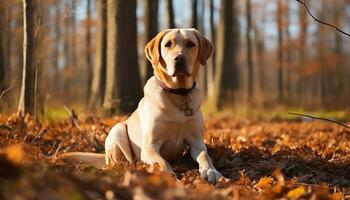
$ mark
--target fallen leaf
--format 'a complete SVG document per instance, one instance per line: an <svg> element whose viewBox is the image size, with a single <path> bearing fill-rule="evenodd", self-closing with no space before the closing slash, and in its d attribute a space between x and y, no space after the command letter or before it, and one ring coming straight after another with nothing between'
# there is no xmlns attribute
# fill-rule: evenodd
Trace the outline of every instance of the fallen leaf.
<svg viewBox="0 0 350 200"><path fill-rule="evenodd" d="M289 191L287 195L288 198L293 199L297 199L302 196L306 193L305 187L304 186L300 186L294 189Z"/></svg>
<svg viewBox="0 0 350 200"><path fill-rule="evenodd" d="M24 158L24 154L23 150L22 145L18 144L16 144L8 146L5 150L7 157L10 161L16 164L19 164Z"/></svg>
<svg viewBox="0 0 350 200"><path fill-rule="evenodd" d="M273 181L271 177L265 177L267 176L260 178L259 182L255 185L256 187L263 188L269 187L272 182Z"/></svg>

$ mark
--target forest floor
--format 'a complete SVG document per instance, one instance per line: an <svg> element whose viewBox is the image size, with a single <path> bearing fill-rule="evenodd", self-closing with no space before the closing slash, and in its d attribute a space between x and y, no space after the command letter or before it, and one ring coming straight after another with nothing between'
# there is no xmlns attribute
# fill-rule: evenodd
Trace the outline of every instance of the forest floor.
<svg viewBox="0 0 350 200"><path fill-rule="evenodd" d="M350 130L331 123L316 121L312 122L275 120L270 122L242 120L235 120L231 118L214 118L205 120L205 141L216 168L227 178L221 180L215 185L210 185L199 177L197 164L186 154L183 159L172 165L177 175L177 179L165 173L159 172L155 168L141 163L125 164L112 168L100 169L79 164L64 164L57 159L61 153L71 151L103 152L103 145L109 128L117 122L125 119L125 117L103 118L82 117L73 121L69 119L52 122L35 123L30 117L20 120L14 115L6 116L0 114L0 199L160 199L315 199L342 199L350 198Z"/></svg>

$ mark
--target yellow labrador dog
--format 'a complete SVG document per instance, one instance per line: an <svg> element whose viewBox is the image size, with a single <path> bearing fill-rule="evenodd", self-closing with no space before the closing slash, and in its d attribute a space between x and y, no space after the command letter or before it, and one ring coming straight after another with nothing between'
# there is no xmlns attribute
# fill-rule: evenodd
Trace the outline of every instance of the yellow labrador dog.
<svg viewBox="0 0 350 200"><path fill-rule="evenodd" d="M98 162L101 164L103 157L106 165L113 165L124 159L132 162L136 160L140 160L146 163L151 164L158 163L162 169L170 173L174 173L171 166L168 162L178 159L183 153L186 146L189 147L192 158L198 162L200 175L205 179L212 183L217 182L222 175L215 169L209 156L205 145L203 141L203 120L200 108L201 100L199 88L196 85L196 79L200 65L205 65L207 60L211 56L213 49L212 44L195 29L168 29L161 32L145 46L145 55L152 64L154 71L154 76L149 79L144 88L144 96L139 103L135 112L125 121L114 125L106 138L105 147L106 155L86 153L67 153L62 156L63 160L72 160L86 162Z"/></svg>

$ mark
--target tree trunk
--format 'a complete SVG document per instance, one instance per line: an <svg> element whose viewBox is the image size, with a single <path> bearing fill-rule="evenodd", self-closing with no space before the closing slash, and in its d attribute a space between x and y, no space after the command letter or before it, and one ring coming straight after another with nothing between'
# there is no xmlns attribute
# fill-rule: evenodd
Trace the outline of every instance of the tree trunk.
<svg viewBox="0 0 350 200"><path fill-rule="evenodd" d="M144 17L145 23L146 42L145 40L146 45L157 33L158 31L158 0L145 0L145 19ZM145 73L144 84L152 75L153 77L153 71L152 64L145 57L144 61L145 63L145 67L146 75Z"/></svg>
<svg viewBox="0 0 350 200"><path fill-rule="evenodd" d="M283 56L284 58L283 51L283 26L283 13L282 2L279 0L277 0L277 13L276 11L277 16L277 20L278 36L278 59L277 76L278 94L278 98L279 102L283 102L284 100L283 81Z"/></svg>
<svg viewBox="0 0 350 200"><path fill-rule="evenodd" d="M260 98L264 101L265 97L265 88L266 83L265 78L265 70L266 72L265 65L265 35L264 31L265 23L265 5L262 5L262 11L261 21L259 20L253 20L255 21L254 26L254 35L257 58L257 61L258 65L256 65L257 76L258 82L258 89Z"/></svg>
<svg viewBox="0 0 350 200"><path fill-rule="evenodd" d="M112 107L115 95L114 90L113 92L115 81L116 75L115 71L117 60L117 36L118 38L117 31L117 1L111 1L107 6L107 41L107 51L106 74L106 85L104 99L103 107L109 112L111 113L112 109Z"/></svg>
<svg viewBox="0 0 350 200"><path fill-rule="evenodd" d="M97 43L95 61L92 77L90 97L90 101L89 105L91 109L95 109L98 106L102 105L104 94L105 96L106 78L107 46L107 11L106 4L107 0L98 0L97 3Z"/></svg>
<svg viewBox="0 0 350 200"><path fill-rule="evenodd" d="M300 7L299 8L299 24L300 28L299 37L299 56L298 54L299 59L299 63L298 70L299 74L297 86L298 90L298 102L301 102L301 105L303 105L305 101L304 94L305 89L304 85L303 85L305 81L304 80L303 74L301 74L304 67L307 56L306 46L308 41L307 38L308 37L307 30L308 25L307 18L307 12L302 6Z"/></svg>
<svg viewBox="0 0 350 200"><path fill-rule="evenodd" d="M174 19L175 20L174 14L173 1L174 0L166 0L167 5L168 23L168 27L170 28L174 28L176 27L175 23Z"/></svg>
<svg viewBox="0 0 350 200"><path fill-rule="evenodd" d="M4 38L4 32L3 27L5 26L3 12L4 14L4 4L0 3L0 95L2 91L5 90L5 51L4 53L5 45L3 44ZM8 57L7 59L9 59Z"/></svg>
<svg viewBox="0 0 350 200"><path fill-rule="evenodd" d="M236 14L235 10L233 9L235 1L229 0L221 0L221 4L220 21L218 33L217 38L217 46L215 80L215 93L213 101L215 107L220 109L224 104L230 101L233 101L233 97L235 89L237 89L237 69L235 65L235 55L232 55L237 52L236 50L238 43L238 32Z"/></svg>
<svg viewBox="0 0 350 200"><path fill-rule="evenodd" d="M253 74L254 76L253 67L253 52L252 47L253 49L251 38L252 17L251 16L251 0L246 0L246 13L247 27L246 31L247 49L247 55L248 73L248 100L251 100L253 97L254 79Z"/></svg>
<svg viewBox="0 0 350 200"><path fill-rule="evenodd" d="M64 34L64 42L63 46L64 62L64 66L65 68L69 68L71 66L70 53L71 55L70 48L70 38L69 40L70 32L70 22L69 18L65 18L64 21L64 27L65 25ZM65 3L65 13L70 13L68 9L70 6L69 7L69 2L66 0ZM67 83L64 84L67 85Z"/></svg>
<svg viewBox="0 0 350 200"><path fill-rule="evenodd" d="M342 34L336 31L334 31L335 43L335 51L337 60L334 63L335 73L339 73L337 75L330 77L333 78L333 82L334 82L332 90L334 91L332 101L337 101L338 96L344 96L346 99L347 95L346 86L346 82L347 78L343 75L347 74L346 69L344 66L344 62L343 43L344 43L343 39ZM341 24L341 13L344 13L344 5L343 3L339 3L335 0L332 1L332 2L334 6L333 17L334 17L335 25L339 27Z"/></svg>
<svg viewBox="0 0 350 200"><path fill-rule="evenodd" d="M318 40L317 44L318 52L318 60L320 64L319 81L319 97L321 105L321 106L325 106L327 102L327 97L326 90L327 84L326 80L327 66L325 58L327 52L327 48L326 39L327 38L324 25L320 24L318 24L318 36L317 40ZM326 13L325 6L325 1L323 0L321 2L321 7L319 13L320 18L323 19L325 18L325 11Z"/></svg>
<svg viewBox="0 0 350 200"><path fill-rule="evenodd" d="M211 61L210 60L210 65L207 69L207 95L209 99L213 99L215 95L215 85L214 81L215 73L215 59L216 51L214 50ZM210 0L209 3L210 11L209 15L210 19L210 26L211 40L215 48L215 42L216 36L215 32L214 13L214 5L213 1L215 0Z"/></svg>
<svg viewBox="0 0 350 200"><path fill-rule="evenodd" d="M116 106L113 105L114 97L116 97L118 102L118 110L122 113L130 113L136 108L141 96L141 86L137 55L137 40L136 17L136 0L130 0L126 1L122 0L116 0L108 4L107 8L108 18L108 39L107 62L107 82L105 100L105 105L107 109L112 109Z"/></svg>
<svg viewBox="0 0 350 200"><path fill-rule="evenodd" d="M192 25L191 23L192 28L198 29L198 11L197 13L198 1L196 0L191 0L192 2Z"/></svg>
<svg viewBox="0 0 350 200"><path fill-rule="evenodd" d="M59 25L61 19L60 12L60 3L58 3L56 4L55 13L55 24L58 24L54 26L54 30L55 37L54 42L55 40L54 47L53 58L54 64L53 62L54 68L54 81L53 83L56 94L59 93L60 90L59 85L60 87L59 68L59 46L61 39L61 29ZM58 95L57 96L58 98Z"/></svg>
<svg viewBox="0 0 350 200"><path fill-rule="evenodd" d="M22 81L22 85L19 104L18 111L22 116L26 113L33 115L35 111L35 73L35 68L33 64L34 30L34 22L33 13L34 8L33 4L34 4L33 0L22 0L23 6L23 28L24 32L23 47L23 64Z"/></svg>
<svg viewBox="0 0 350 200"><path fill-rule="evenodd" d="M87 82L86 99L89 100L91 90L92 78L92 69L91 50L91 26L90 28L91 20L91 0L87 0L86 13L87 17L86 15L86 52L85 51L87 70ZM88 102L89 101L85 102L88 103Z"/></svg>
<svg viewBox="0 0 350 200"><path fill-rule="evenodd" d="M72 30L70 35L71 41L70 39L71 47L71 51L70 53L71 57L72 67L76 68L77 66L77 60L76 43L76 32L77 34L76 27L76 14L77 10L76 8L77 0L70 0L71 2L71 6L72 12L69 14L71 14L70 19L70 23L69 23L72 28Z"/></svg>
<svg viewBox="0 0 350 200"><path fill-rule="evenodd" d="M285 60L285 69L286 67L285 74L285 88L286 92L285 97L287 101L287 103L291 103L293 98L291 90L292 90L292 79L291 81L292 75L292 40L290 31L289 27L290 23L290 9L289 2L286 3L285 11L282 13L285 13L285 28L286 42L285 53L286 51Z"/></svg>

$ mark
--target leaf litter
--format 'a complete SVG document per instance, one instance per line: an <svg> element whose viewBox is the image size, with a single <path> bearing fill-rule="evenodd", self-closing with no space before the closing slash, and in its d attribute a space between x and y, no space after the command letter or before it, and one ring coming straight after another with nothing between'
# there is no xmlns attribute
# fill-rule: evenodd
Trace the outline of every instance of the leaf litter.
<svg viewBox="0 0 350 200"><path fill-rule="evenodd" d="M69 119L53 123L45 122L34 122L32 118L27 115L23 120L14 115L0 115L0 199L184 199L331 199L336 200L350 197L350 131L342 127L324 122L280 121L276 122L252 121L243 121L227 118L212 118L205 121L205 141L215 166L225 176L216 185L212 185L201 179L198 172L198 166L186 152L182 160L172 164L177 177L159 171L157 166L150 166L140 162L132 163L122 163L116 167L100 169L77 163L66 164L57 159L61 153L71 151L104 152L104 141L111 126L127 117L101 118L87 117L79 119L79 127Z"/></svg>

